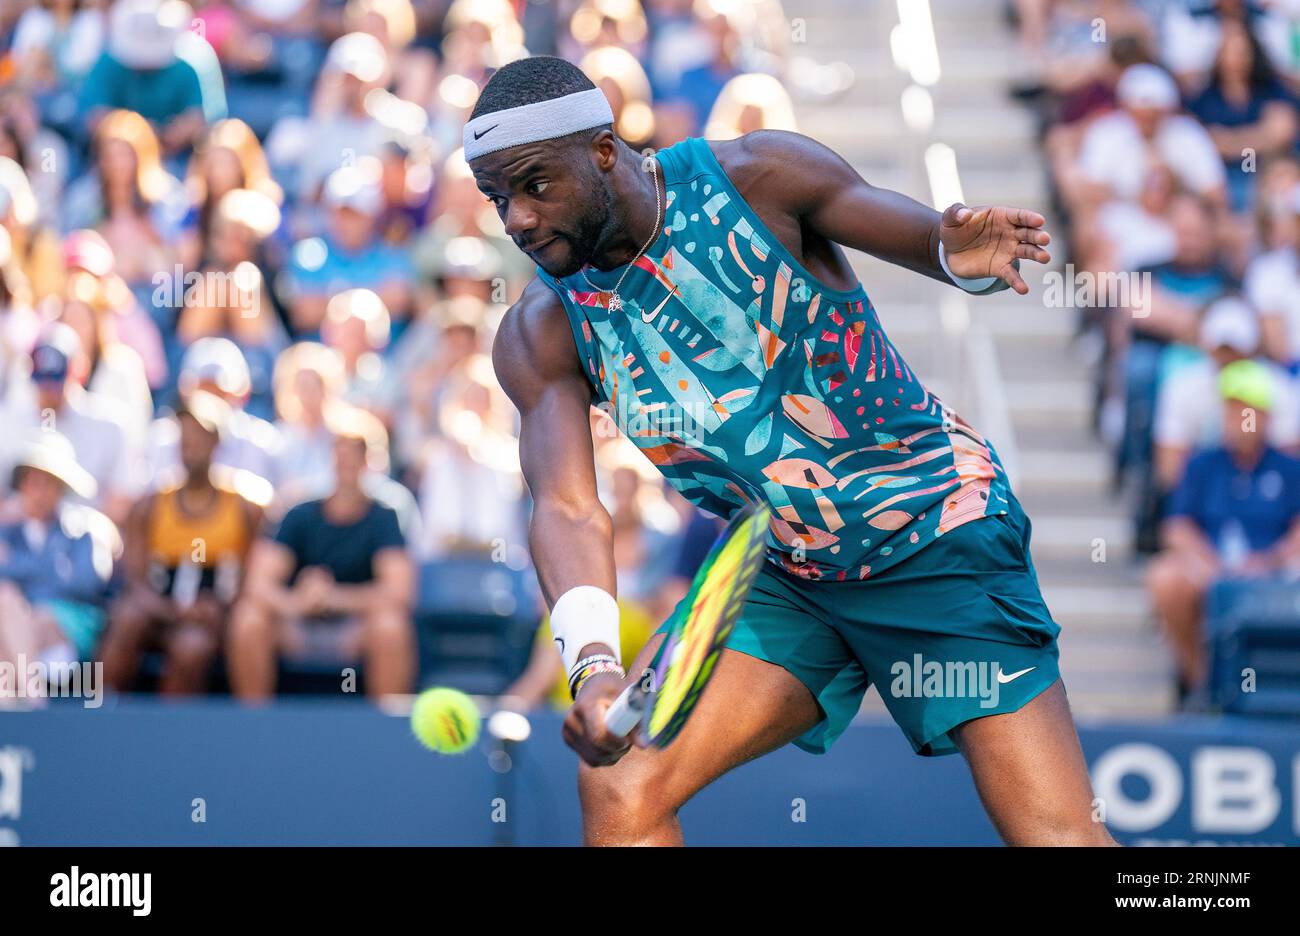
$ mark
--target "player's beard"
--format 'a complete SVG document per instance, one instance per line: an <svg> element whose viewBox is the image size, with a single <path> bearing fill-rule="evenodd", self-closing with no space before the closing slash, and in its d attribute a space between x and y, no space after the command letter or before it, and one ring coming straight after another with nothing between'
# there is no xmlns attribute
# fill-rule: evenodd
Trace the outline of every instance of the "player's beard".
<svg viewBox="0 0 1300 936"><path fill-rule="evenodd" d="M613 193L604 174L594 171L589 189L593 196L582 201L580 213L574 218L572 233L556 231L558 238L569 245L567 255L552 266L538 261L543 269L553 277L562 278L575 274L597 254L598 246L610 233L614 222L613 203Z"/></svg>

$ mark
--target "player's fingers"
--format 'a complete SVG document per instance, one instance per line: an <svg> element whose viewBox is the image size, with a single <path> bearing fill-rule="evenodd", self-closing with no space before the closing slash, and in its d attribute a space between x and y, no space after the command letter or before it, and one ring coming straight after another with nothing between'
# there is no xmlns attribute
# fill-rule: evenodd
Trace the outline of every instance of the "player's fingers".
<svg viewBox="0 0 1300 936"><path fill-rule="evenodd" d="M1004 281L1017 293L1021 295L1026 295L1029 291L1028 286L1013 265L1008 264L1000 274L1000 278Z"/></svg>
<svg viewBox="0 0 1300 936"><path fill-rule="evenodd" d="M587 736L582 721L571 708L562 728L562 736L566 744L577 753L584 762L593 767L605 766L613 763L619 758L595 746Z"/></svg>
<svg viewBox="0 0 1300 936"><path fill-rule="evenodd" d="M630 745L629 739L612 734L605 725L605 713L608 707L608 703L603 702L589 705L578 705L574 707L583 724L584 735L595 749L605 753L621 755Z"/></svg>
<svg viewBox="0 0 1300 936"><path fill-rule="evenodd" d="M1017 246L1015 253L1016 258L1030 260L1045 264L1050 262L1051 256L1049 252L1033 245L1023 243Z"/></svg>
<svg viewBox="0 0 1300 936"><path fill-rule="evenodd" d="M1039 246L1047 246L1051 241L1051 237L1049 233L1044 230L1026 227L1018 227L1015 232L1016 238L1019 242L1033 244Z"/></svg>
<svg viewBox="0 0 1300 936"><path fill-rule="evenodd" d="M968 222L974 213L972 209L962 203L958 202L949 206L943 213L941 221L942 226L949 227L957 227Z"/></svg>
<svg viewBox="0 0 1300 936"><path fill-rule="evenodd" d="M1044 216L1031 210L1021 208L1009 209L1008 217L1012 224L1023 227L1040 228L1047 222Z"/></svg>

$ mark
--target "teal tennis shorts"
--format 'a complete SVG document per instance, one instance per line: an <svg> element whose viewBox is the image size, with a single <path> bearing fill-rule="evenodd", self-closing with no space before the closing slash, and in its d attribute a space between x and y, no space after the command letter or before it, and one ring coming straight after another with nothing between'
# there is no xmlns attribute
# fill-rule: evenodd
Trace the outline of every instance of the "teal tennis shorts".
<svg viewBox="0 0 1300 936"><path fill-rule="evenodd" d="M970 719L1016 711L1059 679L1057 626L1043 600L1029 551L1031 523L1013 497L1008 513L991 515L961 525L902 562L864 581L810 581L795 576L772 563L765 563L725 646L783 667L809 688L819 705L824 719L793 743L810 753L825 753L856 715L868 686L874 682L892 716L919 755L934 756L957 753L950 731Z"/></svg>

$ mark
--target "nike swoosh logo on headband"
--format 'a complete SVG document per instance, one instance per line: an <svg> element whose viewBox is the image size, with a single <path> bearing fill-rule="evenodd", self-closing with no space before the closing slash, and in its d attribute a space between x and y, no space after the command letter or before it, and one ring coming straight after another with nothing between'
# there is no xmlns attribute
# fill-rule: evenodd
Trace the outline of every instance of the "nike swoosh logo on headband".
<svg viewBox="0 0 1300 936"><path fill-rule="evenodd" d="M496 124L480 132L474 131L474 138L476 141L500 125Z"/></svg>

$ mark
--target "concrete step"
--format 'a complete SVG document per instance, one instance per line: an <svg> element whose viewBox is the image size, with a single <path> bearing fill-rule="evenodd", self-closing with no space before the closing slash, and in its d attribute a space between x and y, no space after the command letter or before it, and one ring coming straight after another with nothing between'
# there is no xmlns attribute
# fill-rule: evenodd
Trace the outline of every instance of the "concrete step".
<svg viewBox="0 0 1300 936"><path fill-rule="evenodd" d="M1127 561L1132 554L1131 522L1126 518L1113 516L1070 515L1045 515L1040 513L1033 518L1034 525L1031 552L1036 564L1043 559L1061 559L1087 562L1095 555L1104 555L1107 561L1114 562Z"/></svg>
<svg viewBox="0 0 1300 936"><path fill-rule="evenodd" d="M1098 443L1085 434L1079 432L1072 426L1047 425L1039 428L1021 441L1022 448L1036 452L1048 457L1056 454L1070 456L1080 453L1089 456L1094 456L1102 452Z"/></svg>
<svg viewBox="0 0 1300 936"><path fill-rule="evenodd" d="M1013 334L997 336L997 349L1000 368L1005 381L1069 380L1080 382L1086 381L1089 371L1085 363L1065 352L1055 337L1032 336L1025 338ZM1013 408L1017 402L1011 399L1010 404Z"/></svg>
<svg viewBox="0 0 1300 936"><path fill-rule="evenodd" d="M1043 584L1043 597L1054 617L1064 630L1077 634L1112 637L1130 637L1135 634L1148 635L1152 630L1149 596L1145 589L1138 586L1116 587L1104 585L1078 585L1068 586Z"/></svg>
<svg viewBox="0 0 1300 936"><path fill-rule="evenodd" d="M1012 404L1013 413L1036 425L1053 424L1062 416L1076 424L1087 419L1091 411L1090 389L1085 382L1077 380L1046 378L1033 380L1006 381L1006 395Z"/></svg>
<svg viewBox="0 0 1300 936"><path fill-rule="evenodd" d="M1053 450L1035 447L1031 437L1023 440L1021 448L1021 469L1024 479L1035 487L1035 493L1051 491L1071 491L1108 492L1111 472L1111 460L1107 452L1095 447L1080 445L1070 450Z"/></svg>
<svg viewBox="0 0 1300 936"><path fill-rule="evenodd" d="M1153 635L1135 634L1129 637L1112 634L1090 634L1063 625L1058 641L1063 672L1068 675L1089 672L1104 674L1108 677L1148 677L1155 681L1164 681L1169 670L1169 656L1167 648Z"/></svg>
<svg viewBox="0 0 1300 936"><path fill-rule="evenodd" d="M1052 413L1039 408L1027 408L1023 401L1015 401L1011 408L1012 424L1018 438L1031 436L1036 432L1044 428L1056 428L1067 429L1078 434L1080 438L1088 438L1092 444L1101 445L1092 434L1089 410L1085 407Z"/></svg>
<svg viewBox="0 0 1300 936"><path fill-rule="evenodd" d="M1032 296L1021 297L1008 292L985 297L971 297L967 300L972 320L990 332L1002 348L1004 340L1029 340L1046 339L1067 354L1074 329L1073 319L1054 310L1046 310L1034 302ZM869 258L863 261L860 277L884 324L891 334L915 333L933 336L941 324L941 299L951 288L935 282L932 295L925 301L918 301L918 293L931 290L925 278L909 271L903 271L912 287L906 292L879 287L894 285L891 279L882 284L876 274L879 269L899 269Z"/></svg>
<svg viewBox="0 0 1300 936"><path fill-rule="evenodd" d="M1097 518L1108 523L1131 523L1131 514L1122 503L1103 494L1098 495L1076 492L1054 493L1037 489L1022 478L1016 488L1016 494L1033 524L1033 546L1037 548L1040 523L1055 517L1084 517ZM1090 564L1099 564L1112 558L1108 541L1106 549L1098 549L1095 554L1091 548L1083 560ZM1103 585L1108 584L1094 576L1084 576L1081 581Z"/></svg>
<svg viewBox="0 0 1300 936"><path fill-rule="evenodd" d="M898 158L900 149L912 147L921 153L930 142L941 141L957 149L959 166L968 164L987 169L998 159L1003 166L1022 164L1027 147L1033 145L1035 124L1024 109L1011 106L966 107L935 100L934 124L926 134L915 133L905 123L898 97L877 89L873 93L874 104L840 101L825 107L801 107L798 112L798 130L829 145L856 166L859 160L872 162L882 158ZM997 133L990 134L990 127L997 127Z"/></svg>
<svg viewBox="0 0 1300 936"><path fill-rule="evenodd" d="M1062 672L1072 714L1081 723L1091 719L1103 720L1116 718L1133 719L1166 717L1174 712L1176 705L1176 692L1172 675L1162 679L1140 678L1122 681L1109 674L1096 678L1082 673Z"/></svg>

